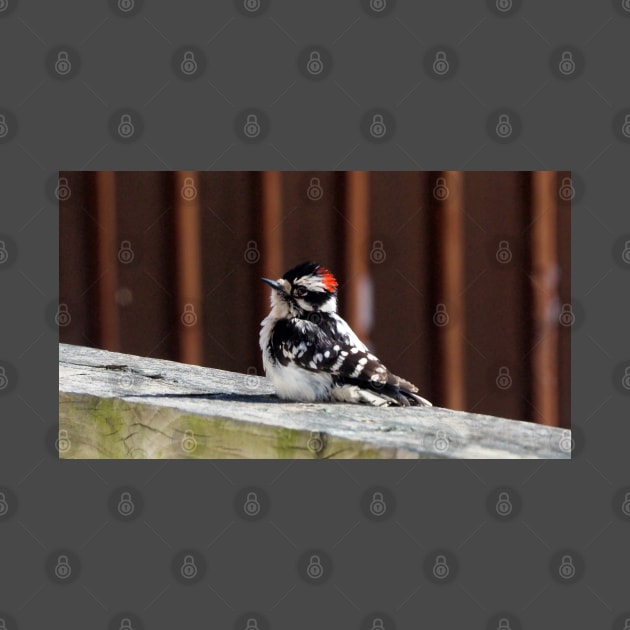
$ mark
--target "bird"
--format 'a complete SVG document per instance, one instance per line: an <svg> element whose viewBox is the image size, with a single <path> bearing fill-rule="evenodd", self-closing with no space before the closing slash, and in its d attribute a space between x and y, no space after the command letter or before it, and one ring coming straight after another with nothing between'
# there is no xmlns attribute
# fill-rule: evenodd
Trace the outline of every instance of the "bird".
<svg viewBox="0 0 630 630"><path fill-rule="evenodd" d="M335 401L366 404L380 407L391 406L432 406L431 402L419 395L415 385L391 372L367 347L337 312L337 300L338 282L327 268L309 260L291 268L279 279L260 278L272 289L270 297L271 311L261 323L259 339L265 373L274 385L278 397L285 400L304 402Z"/></svg>

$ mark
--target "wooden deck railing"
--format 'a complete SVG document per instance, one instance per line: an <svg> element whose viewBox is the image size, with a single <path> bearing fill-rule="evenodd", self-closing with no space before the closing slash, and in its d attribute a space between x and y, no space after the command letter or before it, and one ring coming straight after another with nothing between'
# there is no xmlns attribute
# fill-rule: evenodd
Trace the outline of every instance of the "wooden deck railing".
<svg viewBox="0 0 630 630"><path fill-rule="evenodd" d="M340 403L313 404L280 402L266 378L64 344L59 345L59 452L61 458L136 458L159 459L192 458L297 458L304 459L353 458L570 459L571 431L524 422L437 408L378 408Z"/></svg>

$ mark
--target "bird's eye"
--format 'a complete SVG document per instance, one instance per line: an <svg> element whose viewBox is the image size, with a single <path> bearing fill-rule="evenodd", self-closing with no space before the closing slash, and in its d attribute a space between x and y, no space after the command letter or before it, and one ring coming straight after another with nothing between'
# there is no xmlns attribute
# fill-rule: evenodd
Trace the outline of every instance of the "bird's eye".
<svg viewBox="0 0 630 630"><path fill-rule="evenodd" d="M307 293L307 289L303 287L296 287L294 290L294 295L299 298L300 298L304 297Z"/></svg>

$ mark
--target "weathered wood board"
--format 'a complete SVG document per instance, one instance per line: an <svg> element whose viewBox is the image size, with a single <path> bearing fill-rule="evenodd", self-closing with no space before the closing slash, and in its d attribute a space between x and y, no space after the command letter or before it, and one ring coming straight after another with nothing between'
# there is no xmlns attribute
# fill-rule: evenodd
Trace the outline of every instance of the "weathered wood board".
<svg viewBox="0 0 630 630"><path fill-rule="evenodd" d="M348 458L570 459L571 431L511 420L438 408L380 408L342 403L311 404L280 402L266 378L99 350L85 347L59 344L59 452L61 458L140 458L157 459L198 458L299 459Z"/></svg>

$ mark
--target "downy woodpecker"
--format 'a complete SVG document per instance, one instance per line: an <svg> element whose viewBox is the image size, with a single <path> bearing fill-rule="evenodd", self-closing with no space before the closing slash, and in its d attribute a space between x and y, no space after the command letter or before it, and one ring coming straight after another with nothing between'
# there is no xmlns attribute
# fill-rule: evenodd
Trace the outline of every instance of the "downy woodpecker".
<svg viewBox="0 0 630 630"><path fill-rule="evenodd" d="M288 271L279 280L261 279L272 288L270 313L261 323L260 342L265 372L274 384L278 396L283 399L308 402L334 400L383 406L394 405L405 406L414 405L431 406L430 402L418 395L416 386L390 372L377 357L373 355L352 330L346 321L337 314L337 281L327 269L313 262L305 262Z"/></svg>

